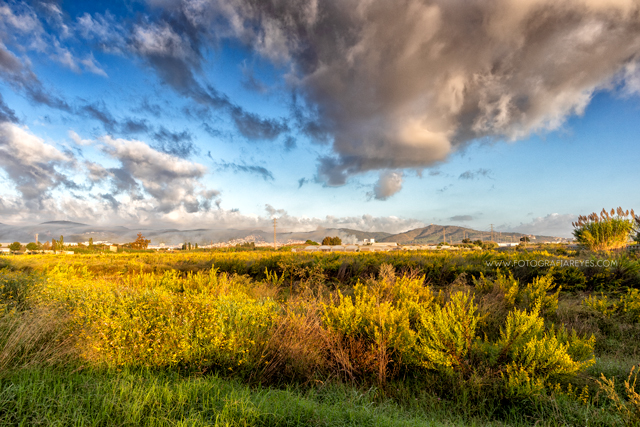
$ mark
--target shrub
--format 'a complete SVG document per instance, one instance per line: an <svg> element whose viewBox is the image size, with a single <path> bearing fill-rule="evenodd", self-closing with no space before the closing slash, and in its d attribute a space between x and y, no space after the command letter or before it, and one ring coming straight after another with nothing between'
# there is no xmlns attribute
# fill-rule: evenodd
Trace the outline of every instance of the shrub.
<svg viewBox="0 0 640 427"><path fill-rule="evenodd" d="M341 245L342 243L341 239L339 237L335 236L336 237L332 237L326 236L322 241L322 245L331 245L329 246L337 245Z"/></svg>
<svg viewBox="0 0 640 427"><path fill-rule="evenodd" d="M590 250L610 250L626 246L633 227L634 212L624 211L620 207L616 210L612 209L610 213L603 209L600 215L593 213L587 216L579 216L578 221L571 224L575 227L573 233L579 244L586 247Z"/></svg>
<svg viewBox="0 0 640 427"><path fill-rule="evenodd" d="M640 323L640 290L628 288L626 294L623 295L616 301L609 300L608 296L603 294L599 297L592 295L581 302L586 306L599 313L605 318L618 317L619 319L628 321L632 323Z"/></svg>
<svg viewBox="0 0 640 427"><path fill-rule="evenodd" d="M506 380L506 387L508 394L527 396L541 392L550 376L559 375L572 375L596 362L593 356L593 347L595 343L595 337L581 338L574 333L570 336L563 330L558 334L552 329L545 330L544 319L539 316L541 306L540 301L529 313L515 309L508 317L500 338L496 344L499 349L499 356L498 361L507 364L503 374Z"/></svg>
<svg viewBox="0 0 640 427"><path fill-rule="evenodd" d="M422 313L417 333L416 353L420 360L421 365L429 369L462 371L464 373L469 373L471 368L468 355L476 336L476 327L479 319L476 313L477 309L473 302L473 297L470 293L456 292L444 306L435 305L433 309Z"/></svg>
<svg viewBox="0 0 640 427"><path fill-rule="evenodd" d="M388 265L381 265L381 272L386 272L377 280L371 280L367 283L358 282L355 286L353 298L338 292L338 301L323 305L323 320L329 329L338 333L345 342L354 339L364 344L362 349L366 354L353 354L353 362L359 369L376 375L380 383L385 383L388 366L392 358L397 356L397 363L412 363L415 343L415 329L411 326L417 324L422 314L431 307L434 297L430 289L422 285L425 277L415 278L405 276L398 278L388 272L392 267Z"/></svg>
<svg viewBox="0 0 640 427"><path fill-rule="evenodd" d="M637 377L640 370L635 371L636 367L640 367L640 365L632 367L627 379L624 383L625 392L627 399L621 398L615 386L615 378L609 379L602 373L600 379L595 381L613 403L615 407L624 417L629 425L638 425L635 423L640 423L640 395L636 390Z"/></svg>

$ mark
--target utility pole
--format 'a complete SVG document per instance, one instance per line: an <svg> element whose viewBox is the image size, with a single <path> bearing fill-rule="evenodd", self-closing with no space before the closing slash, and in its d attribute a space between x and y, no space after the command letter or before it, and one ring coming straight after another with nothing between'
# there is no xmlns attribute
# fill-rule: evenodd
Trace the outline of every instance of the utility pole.
<svg viewBox="0 0 640 427"><path fill-rule="evenodd" d="M491 241L493 242L494 240L493 225L494 224L490 224L491 230Z"/></svg>
<svg viewBox="0 0 640 427"><path fill-rule="evenodd" d="M273 220L274 226L274 250L277 250L276 230L276 225L277 221L275 217Z"/></svg>

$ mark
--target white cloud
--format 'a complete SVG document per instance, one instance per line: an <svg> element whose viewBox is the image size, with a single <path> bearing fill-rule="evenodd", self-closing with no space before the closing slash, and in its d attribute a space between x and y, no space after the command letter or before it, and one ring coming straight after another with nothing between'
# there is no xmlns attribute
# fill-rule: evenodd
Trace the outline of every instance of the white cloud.
<svg viewBox="0 0 640 427"><path fill-rule="evenodd" d="M544 235L558 237L572 237L572 232L573 228L571 224L572 222L577 220L578 215L553 213L542 217L538 217L527 223L522 223L519 225L508 230L509 231L530 234Z"/></svg>
<svg viewBox="0 0 640 427"><path fill-rule="evenodd" d="M29 130L11 123L0 123L0 165L6 172L27 204L31 204L36 209L48 195L52 189L61 184L72 185L62 170L75 160L70 155L63 153L52 145L45 143L43 139L32 134Z"/></svg>

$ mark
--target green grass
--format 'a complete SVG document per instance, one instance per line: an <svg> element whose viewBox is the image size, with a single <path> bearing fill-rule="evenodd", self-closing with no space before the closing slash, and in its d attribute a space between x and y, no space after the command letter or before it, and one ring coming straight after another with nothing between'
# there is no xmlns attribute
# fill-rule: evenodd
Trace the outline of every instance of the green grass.
<svg viewBox="0 0 640 427"><path fill-rule="evenodd" d="M144 371L133 372L91 371L74 372L51 368L41 368L15 372L0 382L0 425L39 426L311 426L458 426L505 425L480 419L464 419L445 403L438 405L437 400L421 402L410 408L403 408L389 400L379 401L377 390L373 389L363 392L351 387L333 384L325 387L315 387L306 391L253 388L231 380L222 379L216 376L184 377L175 373Z"/></svg>

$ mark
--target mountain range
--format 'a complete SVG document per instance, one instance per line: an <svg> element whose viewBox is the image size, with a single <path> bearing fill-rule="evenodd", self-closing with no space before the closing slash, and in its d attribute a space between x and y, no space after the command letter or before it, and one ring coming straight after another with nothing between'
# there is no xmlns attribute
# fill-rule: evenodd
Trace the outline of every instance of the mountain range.
<svg viewBox="0 0 640 427"><path fill-rule="evenodd" d="M92 238L94 242L105 241L116 243L133 242L140 231L153 244L164 243L168 245L188 242L204 244L225 242L244 239L269 242L273 242L273 232L269 230L213 229L191 229L187 230L171 229L150 229L140 228L132 229L121 226L108 227L91 225L68 221L50 221L39 224L24 226L14 226L0 223L0 242L6 243L16 241L24 243L35 241L35 234L38 234L38 240L42 242L64 236L65 243L84 242ZM378 242L396 242L400 244L433 244L444 241L451 242L459 242L465 237L475 240L491 240L491 233L458 226L445 226L432 224L426 227L419 228L396 234L355 230L346 228L320 228L314 231L298 232L278 232L277 237L279 242L312 240L320 243L325 236L339 236L344 243L355 243L364 239L374 239ZM493 240L503 242L517 241L526 234L494 231ZM557 237L536 235L532 237L532 241L542 242L563 240Z"/></svg>

